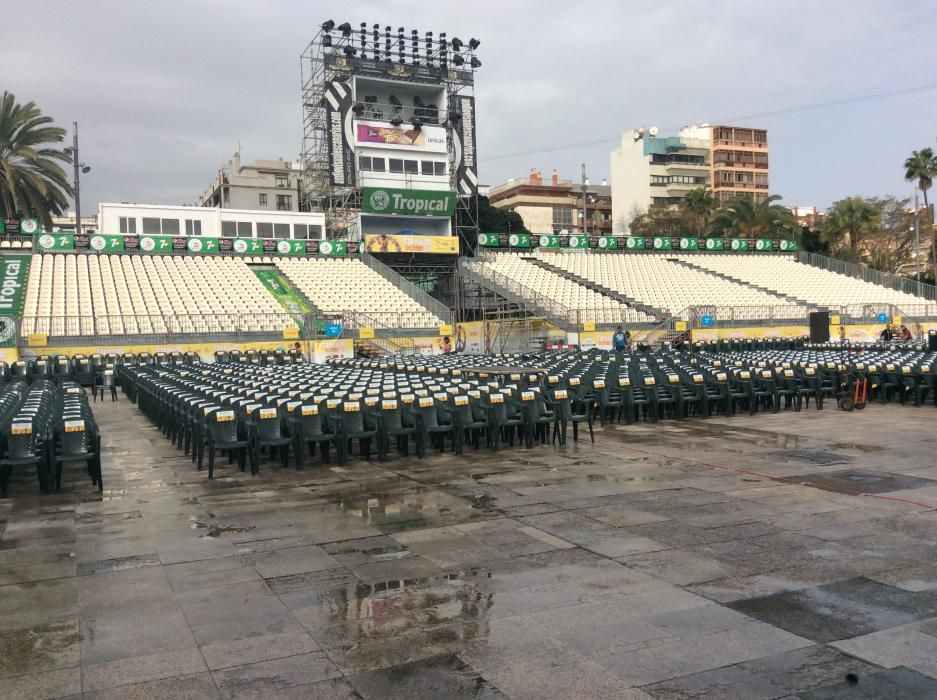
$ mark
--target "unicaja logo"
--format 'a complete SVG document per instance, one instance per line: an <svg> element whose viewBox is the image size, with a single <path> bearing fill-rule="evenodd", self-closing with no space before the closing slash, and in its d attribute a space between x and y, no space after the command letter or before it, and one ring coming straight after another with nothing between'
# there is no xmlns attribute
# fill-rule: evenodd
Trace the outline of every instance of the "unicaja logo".
<svg viewBox="0 0 937 700"><path fill-rule="evenodd" d="M38 231L38 223L36 219L24 219L21 223L21 233L32 235Z"/></svg>
<svg viewBox="0 0 937 700"><path fill-rule="evenodd" d="M633 238L629 238L626 244L627 248L632 249L634 248L636 244L634 239Z"/></svg>
<svg viewBox="0 0 937 700"><path fill-rule="evenodd" d="M390 206L390 198L387 192L379 189L373 192L370 196L369 203L371 208L375 211L384 211Z"/></svg>
<svg viewBox="0 0 937 700"><path fill-rule="evenodd" d="M247 251L248 245L246 240L238 239L234 241L233 246L234 250L239 253L243 253Z"/></svg>
<svg viewBox="0 0 937 700"><path fill-rule="evenodd" d="M788 241L784 240L781 240L779 248L783 251L788 249Z"/></svg>
<svg viewBox="0 0 937 700"><path fill-rule="evenodd" d="M715 241L712 239L708 239L706 242L706 248L712 250L710 249L714 249L715 245Z"/></svg>
<svg viewBox="0 0 937 700"><path fill-rule="evenodd" d="M539 245L544 247L549 245L549 236L544 235L539 238Z"/></svg>
<svg viewBox="0 0 937 700"><path fill-rule="evenodd" d="M569 241L569 245L571 248L575 248L579 247L579 240L576 236L572 236Z"/></svg>
<svg viewBox="0 0 937 700"><path fill-rule="evenodd" d="M516 234L511 234L509 237L509 245L513 246L517 246L520 240L518 235Z"/></svg>
<svg viewBox="0 0 937 700"><path fill-rule="evenodd" d="M40 248L52 248L55 244L55 240L53 236L47 234L40 236L38 241Z"/></svg>
<svg viewBox="0 0 937 700"><path fill-rule="evenodd" d="M155 249L155 239L148 237L144 237L140 239L140 248L145 251L151 251Z"/></svg>
<svg viewBox="0 0 937 700"><path fill-rule="evenodd" d="M734 239L731 244L731 248L734 250L738 250L740 245L738 240Z"/></svg>
<svg viewBox="0 0 937 700"><path fill-rule="evenodd" d="M484 233L480 233L478 237L478 241L480 245L488 245L488 235ZM543 237L541 240L541 244L543 244L543 239L547 237Z"/></svg>
<svg viewBox="0 0 937 700"><path fill-rule="evenodd" d="M291 249L290 243L287 241L280 241L277 245L277 251L282 254L288 254Z"/></svg>
<svg viewBox="0 0 937 700"><path fill-rule="evenodd" d="M689 239L687 238L681 238L680 245L683 249L689 248Z"/></svg>
<svg viewBox="0 0 937 700"><path fill-rule="evenodd" d="M202 248L202 241L196 238L193 238L188 241L188 249L192 252L201 252Z"/></svg>
<svg viewBox="0 0 937 700"><path fill-rule="evenodd" d="M598 242L599 249L600 248L607 248L608 244L608 240L604 238L600 238Z"/></svg>
<svg viewBox="0 0 937 700"><path fill-rule="evenodd" d="M333 244L328 241L323 241L320 246L320 252L327 255L332 253L333 249Z"/></svg>
<svg viewBox="0 0 937 700"><path fill-rule="evenodd" d="M106 248L106 240L101 236L93 236L90 240L90 247L98 252Z"/></svg>

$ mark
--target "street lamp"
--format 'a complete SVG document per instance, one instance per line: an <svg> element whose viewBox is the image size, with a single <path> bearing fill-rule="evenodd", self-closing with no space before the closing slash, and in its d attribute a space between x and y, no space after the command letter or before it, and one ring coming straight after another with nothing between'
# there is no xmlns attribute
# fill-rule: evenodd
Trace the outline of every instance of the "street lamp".
<svg viewBox="0 0 937 700"><path fill-rule="evenodd" d="M70 148L65 148L64 152L71 157L73 163L74 173L74 180L73 184L75 207L76 222L75 227L75 233L79 235L81 226L80 191L80 174L86 174L91 171L91 167L80 161L79 157L78 136L78 127L77 122L73 122L73 146Z"/></svg>

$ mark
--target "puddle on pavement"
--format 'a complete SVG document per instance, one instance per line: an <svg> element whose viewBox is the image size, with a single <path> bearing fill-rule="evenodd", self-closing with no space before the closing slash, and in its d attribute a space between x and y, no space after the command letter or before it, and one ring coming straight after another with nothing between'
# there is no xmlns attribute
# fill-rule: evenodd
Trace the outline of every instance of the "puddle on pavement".
<svg viewBox="0 0 937 700"><path fill-rule="evenodd" d="M197 520L190 525L191 529L205 529L204 537L218 538L224 536L246 532L253 530L256 526L247 526L243 527L223 525L215 523L206 523Z"/></svg>
<svg viewBox="0 0 937 700"><path fill-rule="evenodd" d="M0 635L0 656L3 660L2 664L5 675L14 675L35 672L48 667L58 661L59 657L80 641L76 623L60 623L58 624L42 625L6 633Z"/></svg>

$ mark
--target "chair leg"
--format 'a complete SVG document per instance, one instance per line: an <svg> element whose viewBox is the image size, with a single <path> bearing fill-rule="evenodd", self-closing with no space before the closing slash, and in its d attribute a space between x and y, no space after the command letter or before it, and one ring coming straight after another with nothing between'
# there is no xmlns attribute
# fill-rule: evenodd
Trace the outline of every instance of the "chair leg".
<svg viewBox="0 0 937 700"><path fill-rule="evenodd" d="M209 453L208 460L208 478L213 480L213 475L215 455L215 447L214 443L210 443L208 449Z"/></svg>

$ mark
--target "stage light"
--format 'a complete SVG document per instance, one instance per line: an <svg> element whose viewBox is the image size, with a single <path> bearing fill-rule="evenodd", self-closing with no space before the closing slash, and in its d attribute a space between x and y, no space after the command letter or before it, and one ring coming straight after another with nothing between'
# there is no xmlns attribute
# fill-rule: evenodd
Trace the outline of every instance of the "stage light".
<svg viewBox="0 0 937 700"><path fill-rule="evenodd" d="M391 94L388 98L389 103L394 106L402 106L402 103L395 95Z"/></svg>
<svg viewBox="0 0 937 700"><path fill-rule="evenodd" d="M470 63L470 64L473 69L481 67L482 63L479 59L473 56L472 57Z"/></svg>
<svg viewBox="0 0 937 700"><path fill-rule="evenodd" d="M372 35L373 39L373 45L374 59L379 61L380 40L379 25L374 23L373 27L373 31Z"/></svg>
<svg viewBox="0 0 937 700"><path fill-rule="evenodd" d="M457 54L453 54L452 61L454 65L459 66L463 65L464 63L464 59L461 55Z"/></svg>
<svg viewBox="0 0 937 700"><path fill-rule="evenodd" d="M365 108L364 104L359 102L353 106L352 110L359 118L364 114Z"/></svg>
<svg viewBox="0 0 937 700"><path fill-rule="evenodd" d="M346 22L337 27L342 33L343 37L350 37L352 30L350 23Z"/></svg>
<svg viewBox="0 0 937 700"><path fill-rule="evenodd" d="M411 53L414 64L419 62L419 39L417 30L411 30Z"/></svg>
<svg viewBox="0 0 937 700"><path fill-rule="evenodd" d="M433 32L428 30L425 34L425 51L428 61L432 52L433 44Z"/></svg>
<svg viewBox="0 0 937 700"><path fill-rule="evenodd" d="M418 117L414 117L411 122L413 126L416 131L421 131L423 124L423 120Z"/></svg>
<svg viewBox="0 0 937 700"><path fill-rule="evenodd" d="M332 39L331 35L327 34L325 34L322 39L322 43L324 47L331 47L332 45Z"/></svg>
<svg viewBox="0 0 937 700"><path fill-rule="evenodd" d="M455 37L451 41L451 46L454 51L460 51L463 45L463 42L459 38Z"/></svg>
<svg viewBox="0 0 937 700"><path fill-rule="evenodd" d="M469 46L470 50L474 51L478 48L480 44L480 40L479 40L475 38L471 38L469 42Z"/></svg>
<svg viewBox="0 0 937 700"><path fill-rule="evenodd" d="M357 53L357 49L351 45L347 45L343 47L343 51L346 56L349 57L355 56Z"/></svg>
<svg viewBox="0 0 937 700"><path fill-rule="evenodd" d="M321 27L323 31L327 33L332 31L335 26L335 22L332 20L327 20L326 22L322 23Z"/></svg>
<svg viewBox="0 0 937 700"><path fill-rule="evenodd" d="M391 55L392 49L391 32L391 28L389 25L385 27L385 62L390 63L392 60Z"/></svg>
<svg viewBox="0 0 937 700"><path fill-rule="evenodd" d="M391 118L390 122L393 126L397 127L401 126L403 122L402 118L398 115L395 115L395 116Z"/></svg>

